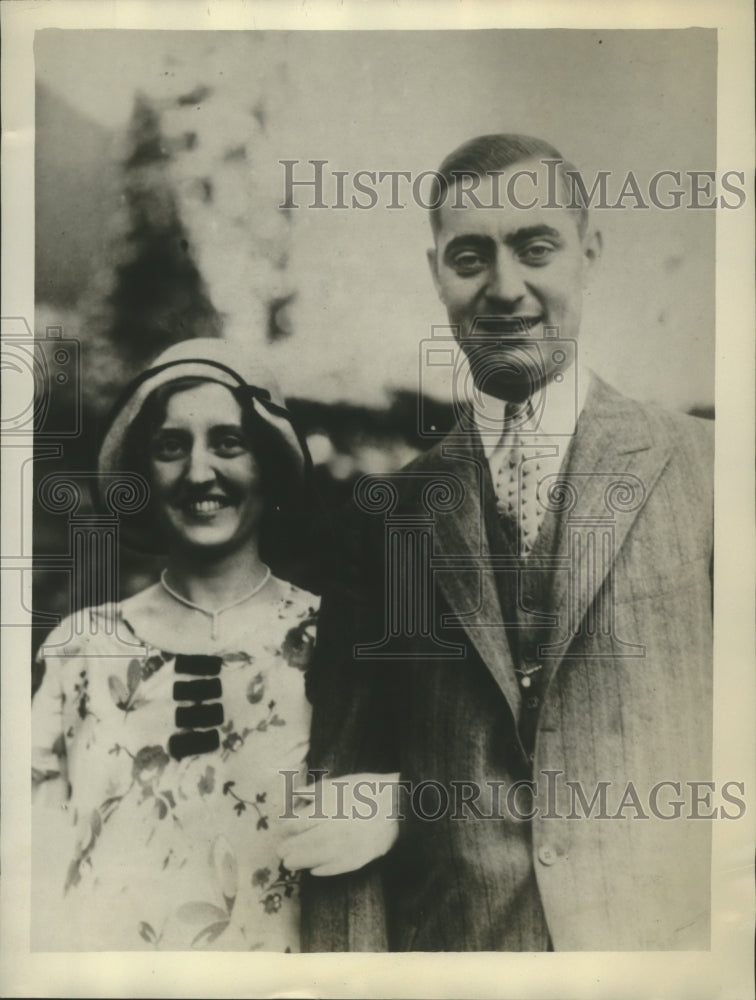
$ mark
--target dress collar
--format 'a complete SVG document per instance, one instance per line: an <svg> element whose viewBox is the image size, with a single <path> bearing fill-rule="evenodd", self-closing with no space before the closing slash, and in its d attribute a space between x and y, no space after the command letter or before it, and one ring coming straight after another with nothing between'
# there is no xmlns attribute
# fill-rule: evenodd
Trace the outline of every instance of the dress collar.
<svg viewBox="0 0 756 1000"><path fill-rule="evenodd" d="M234 644L254 621L265 622L275 617L275 611L289 592L291 586L271 576L257 594L225 609L220 609L217 621L206 610L193 607L185 602L179 602L159 582L121 602L121 615L133 633L146 645L173 653L214 655Z"/></svg>

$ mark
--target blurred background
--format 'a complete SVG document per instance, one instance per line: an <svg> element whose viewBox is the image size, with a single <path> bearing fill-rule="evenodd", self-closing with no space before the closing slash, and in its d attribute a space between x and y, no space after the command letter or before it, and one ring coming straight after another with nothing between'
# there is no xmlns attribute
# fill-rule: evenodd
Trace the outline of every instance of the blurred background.
<svg viewBox="0 0 756 1000"><path fill-rule="evenodd" d="M441 431L452 423L451 369L421 370L422 342L447 319L431 285L424 254L431 241L426 213L404 192L402 209L390 209L386 185L374 209L311 209L309 189L295 190L296 209L280 209L286 197L282 159L298 160L295 177L313 176L307 160L327 160L326 171L433 171L449 151L473 135L498 131L522 132L548 139L590 179L600 170L612 171L611 192L632 170L642 190L658 170L715 170L716 34L711 30L631 31L205 32L47 29L36 34L36 336L55 328L80 343L84 434L64 440L62 457L39 459L36 474L92 469L103 418L123 385L170 343L196 336L226 337L246 352L259 352L275 371L313 454L319 483L328 506L346 498L359 474L395 470L432 442L418 432L418 391L426 420ZM590 366L630 396L712 416L714 344L714 212L653 209L595 212L604 237L604 256L587 297L580 349ZM35 574L34 607L41 613L65 614L72 602L64 572L40 568ZM45 555L66 551L66 517L35 508L35 549ZM153 560L124 551L121 563L122 597L153 581ZM73 402L71 381L52 395L45 429L64 425ZM37 645L47 629L35 628Z"/></svg>

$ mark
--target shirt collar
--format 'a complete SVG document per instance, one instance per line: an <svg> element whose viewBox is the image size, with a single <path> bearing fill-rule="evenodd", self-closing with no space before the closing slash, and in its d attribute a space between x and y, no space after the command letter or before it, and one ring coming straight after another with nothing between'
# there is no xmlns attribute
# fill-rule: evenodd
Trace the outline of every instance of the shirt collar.
<svg viewBox="0 0 756 1000"><path fill-rule="evenodd" d="M583 408L591 375L588 370L578 366L568 370L560 383L552 381L532 395L531 399L533 415L519 426L522 431L533 434L535 442L541 437L561 437L574 435L578 417ZM485 455L488 459L500 443L504 427L505 401L475 389L472 398L472 404L476 426L480 435Z"/></svg>

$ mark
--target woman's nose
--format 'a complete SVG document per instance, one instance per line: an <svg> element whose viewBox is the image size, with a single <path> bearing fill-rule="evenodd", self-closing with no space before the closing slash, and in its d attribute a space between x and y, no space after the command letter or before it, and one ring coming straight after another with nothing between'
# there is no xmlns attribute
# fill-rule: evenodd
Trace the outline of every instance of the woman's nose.
<svg viewBox="0 0 756 1000"><path fill-rule="evenodd" d="M193 447L190 454L186 474L187 478L190 482L197 483L203 483L215 479L215 471L213 463L213 455L205 446L197 444Z"/></svg>

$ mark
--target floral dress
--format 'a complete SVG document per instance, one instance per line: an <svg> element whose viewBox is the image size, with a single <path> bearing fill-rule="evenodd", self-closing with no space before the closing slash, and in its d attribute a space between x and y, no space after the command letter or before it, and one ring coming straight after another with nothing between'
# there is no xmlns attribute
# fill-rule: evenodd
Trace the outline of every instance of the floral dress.
<svg viewBox="0 0 756 1000"><path fill-rule="evenodd" d="M292 789L303 780L310 712L304 693L304 673L314 638L316 597L278 580L274 602L250 608L233 641L218 640L211 655L191 656L151 645L141 639L120 607L92 608L85 635L72 636L72 618L62 622L45 643L45 678L33 701L33 862L32 947L38 950L196 949L298 951L298 884L296 875L282 867L277 854L284 814L291 814ZM144 645L138 655L125 655L114 634Z"/></svg>

